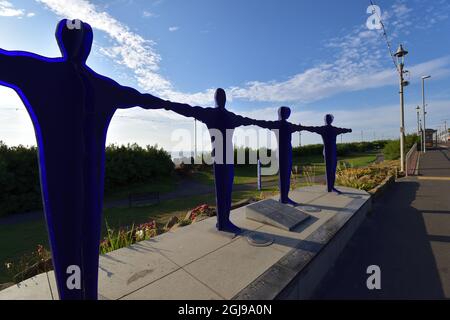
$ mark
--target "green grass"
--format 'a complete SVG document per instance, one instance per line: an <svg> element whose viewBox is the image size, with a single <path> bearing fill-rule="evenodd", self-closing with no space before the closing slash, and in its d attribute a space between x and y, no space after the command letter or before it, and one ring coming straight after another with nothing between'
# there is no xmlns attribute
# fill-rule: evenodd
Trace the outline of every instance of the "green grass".
<svg viewBox="0 0 450 320"><path fill-rule="evenodd" d="M247 184L256 183L257 179L257 165L235 165L235 171L234 184L238 185L241 184ZM323 156L320 155L316 156L293 157L293 166L299 166L297 167L308 166L313 167L315 177L316 176L325 174L325 166ZM376 153L365 153L361 154L355 154L339 158L340 163L344 162L348 163L351 167L362 167L368 165L376 160ZM212 166L207 169L195 173L193 178L200 182L212 185L214 182L214 178ZM263 182L278 180L277 174L272 176L263 176L262 179Z"/></svg>
<svg viewBox="0 0 450 320"><path fill-rule="evenodd" d="M176 188L177 182L178 184L181 178L174 174L170 176L157 178L148 183L134 185L115 189L114 191L110 191L105 194L105 202L117 200L127 199L130 193L136 193L157 192L163 193L172 191Z"/></svg>

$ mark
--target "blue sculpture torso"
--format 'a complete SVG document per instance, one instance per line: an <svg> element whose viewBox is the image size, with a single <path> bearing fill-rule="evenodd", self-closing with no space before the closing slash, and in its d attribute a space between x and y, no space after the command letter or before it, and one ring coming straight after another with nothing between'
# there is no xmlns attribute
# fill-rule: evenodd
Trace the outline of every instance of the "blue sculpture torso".
<svg viewBox="0 0 450 320"><path fill-rule="evenodd" d="M278 109L278 121L257 121L257 125L261 127L270 129L275 131L278 143L278 152L279 174L280 203L296 205L298 204L296 202L289 198L290 183L292 168L292 133L297 131L306 130L303 126L294 124L287 121L291 112L290 108L283 106Z"/></svg>
<svg viewBox="0 0 450 320"><path fill-rule="evenodd" d="M213 165L214 171L216 199L217 221L217 229L221 231L229 232L237 234L241 232L241 229L232 223L229 218L231 207L231 203L232 189L234 177L234 153L232 141L233 132L235 128L244 125L251 125L256 124L256 120L240 116L228 111L225 109L226 97L225 90L218 88L215 95L216 108L204 108L196 106L195 107L185 104L172 103L167 109L175 112L187 117L192 117L204 123L210 131L211 139L214 147L212 153L214 161Z"/></svg>
<svg viewBox="0 0 450 320"><path fill-rule="evenodd" d="M326 168L327 192L332 192L333 191L339 194L342 193L334 187L337 165L337 148L336 139L338 135L343 133L352 132L352 129L338 128L331 125L332 124L334 117L328 113L325 117L325 125L316 127L305 127L305 130L316 133L321 135L323 142L324 147L323 152Z"/></svg>
<svg viewBox="0 0 450 320"><path fill-rule="evenodd" d="M98 262L103 196L105 145L106 136L109 123L116 109L133 107L140 105L149 108L164 107L167 102L149 95L142 95L134 89L121 86L112 80L95 73L85 63L92 44L92 30L88 24L82 24L79 30L69 30L67 20L63 20L57 25L56 37L64 57L60 58L48 58L26 52L0 50L0 83L15 90L23 101L32 120L38 144L40 176L44 207L59 295L61 299L97 299ZM74 279L73 286L68 285L70 275L67 270L71 265L80 269L80 287Z"/></svg>

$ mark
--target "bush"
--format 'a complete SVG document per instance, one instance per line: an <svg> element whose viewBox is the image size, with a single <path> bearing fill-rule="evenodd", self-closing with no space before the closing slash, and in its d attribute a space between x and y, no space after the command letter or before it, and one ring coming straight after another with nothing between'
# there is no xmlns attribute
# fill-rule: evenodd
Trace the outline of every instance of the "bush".
<svg viewBox="0 0 450 320"><path fill-rule="evenodd" d="M353 168L341 167L337 169L336 176L336 184L368 191L380 184L388 177L395 174L397 167L397 161L385 161L378 164L374 164L364 168Z"/></svg>
<svg viewBox="0 0 450 320"><path fill-rule="evenodd" d="M400 140L398 139L396 140L392 140L387 143L384 148L383 151L384 156L386 160L395 160L400 158ZM409 150L414 144L414 143L418 142L420 138L415 134L413 134L405 136L405 153L409 151Z"/></svg>
<svg viewBox="0 0 450 320"><path fill-rule="evenodd" d="M0 141L0 216L8 214L24 212L35 210L42 210L42 205L37 154L37 148L20 146L14 147L9 147ZM174 165L168 153L156 146L149 146L143 148L135 144L123 146L111 145L106 147L105 168L105 192L107 193L115 188L149 182L155 178L169 176L174 171Z"/></svg>
<svg viewBox="0 0 450 320"><path fill-rule="evenodd" d="M119 228L118 230L110 229L106 220L107 233L106 237L100 242L100 254L105 254L112 251L125 247L127 247L135 243L155 237L158 233L156 223L155 221L151 221L147 223L141 224L137 226L134 225L130 228Z"/></svg>
<svg viewBox="0 0 450 320"><path fill-rule="evenodd" d="M358 142L337 144L337 152L338 156L342 156L354 153L362 153L370 151L374 151L382 149L388 142L387 140L378 140L380 141L364 142ZM293 156L306 156L323 155L323 144L314 144L298 147L293 147Z"/></svg>
<svg viewBox="0 0 450 320"><path fill-rule="evenodd" d="M118 187L122 187L142 183L148 182L157 177L163 177L171 174L174 169L174 165L169 154L156 146L149 146L143 148L136 144L129 144L125 146L110 145L106 147L105 168L105 193Z"/></svg>

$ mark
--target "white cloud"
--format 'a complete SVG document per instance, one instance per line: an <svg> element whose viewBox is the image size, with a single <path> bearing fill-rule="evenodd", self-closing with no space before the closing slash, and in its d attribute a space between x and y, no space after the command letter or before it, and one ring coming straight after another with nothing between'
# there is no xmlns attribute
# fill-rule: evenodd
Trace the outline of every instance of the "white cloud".
<svg viewBox="0 0 450 320"><path fill-rule="evenodd" d="M143 17L147 18L156 17L157 15L152 12L145 10L144 9L142 16L143 14Z"/></svg>
<svg viewBox="0 0 450 320"><path fill-rule="evenodd" d="M9 17L18 17L20 18L24 16L30 17L34 16L34 13L26 13L25 10L21 9L16 9L11 2L4 0L0 0L0 16Z"/></svg>
<svg viewBox="0 0 450 320"><path fill-rule="evenodd" d="M172 26L167 29L171 32L174 32L180 29L179 28L178 26Z"/></svg>
<svg viewBox="0 0 450 320"><path fill-rule="evenodd" d="M139 35L133 32L125 25L118 21L106 12L102 12L97 10L96 6L87 1L81 0L69 0L65 1L53 0L35 0L44 4L59 16L73 19L77 18L89 23L93 27L106 33L114 42L113 47L101 48L101 51L118 63L127 67L133 71L138 81L139 85L148 91L164 92L171 89L171 83L158 73L161 58L154 49L155 42L143 38Z"/></svg>
<svg viewBox="0 0 450 320"><path fill-rule="evenodd" d="M254 101L277 102L308 102L317 101L342 92L349 92L379 87L396 83L395 69L391 63L379 31L366 29L363 23L347 35L329 40L325 45L332 56L331 62L324 62L292 76L288 80L282 81L276 80L267 82L253 81L242 85L238 84L227 89L229 100L238 99ZM159 73L159 65L161 58L156 51L154 42L143 38L105 12L98 11L97 7L88 1L84 0L68 0L63 2L56 0L35 0L44 4L58 15L71 18L79 18L91 24L94 28L106 32L114 42L114 46L98 49L104 54L133 71L139 85L145 90L162 97L192 104L209 105L213 104L213 95L214 89L209 88L204 91L191 93L176 91L171 82ZM410 25L411 11L404 1L397 1L391 8L383 11L383 17L390 27L394 39L405 25ZM412 67L411 71L425 67L433 68L430 72L448 73L448 58L443 58ZM173 26L168 29L175 32L179 27Z"/></svg>

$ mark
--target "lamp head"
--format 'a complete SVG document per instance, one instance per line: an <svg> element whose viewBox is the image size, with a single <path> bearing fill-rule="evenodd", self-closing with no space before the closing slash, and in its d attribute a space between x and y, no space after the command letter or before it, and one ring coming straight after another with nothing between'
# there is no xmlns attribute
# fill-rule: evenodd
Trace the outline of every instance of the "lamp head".
<svg viewBox="0 0 450 320"><path fill-rule="evenodd" d="M408 54L408 50L407 52L403 47L402 44L400 44L395 54L393 55L397 58L397 62L400 64L403 64L404 62L404 57Z"/></svg>

